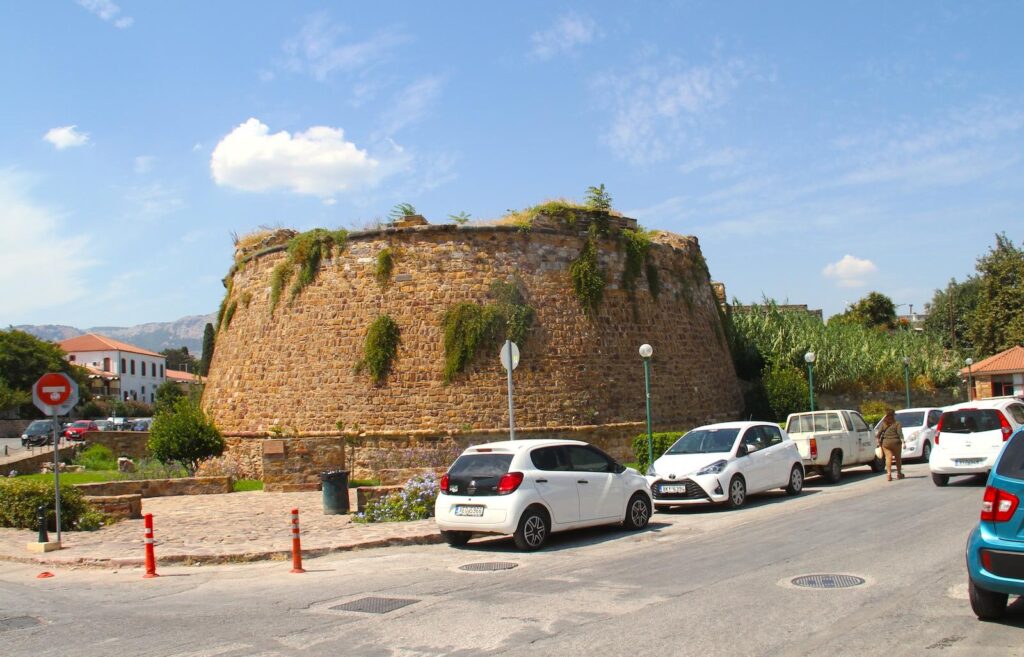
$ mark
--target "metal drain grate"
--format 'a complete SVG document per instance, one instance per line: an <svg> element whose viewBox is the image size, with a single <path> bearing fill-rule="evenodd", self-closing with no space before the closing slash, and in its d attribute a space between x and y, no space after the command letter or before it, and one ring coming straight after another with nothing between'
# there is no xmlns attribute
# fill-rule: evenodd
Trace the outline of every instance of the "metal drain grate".
<svg viewBox="0 0 1024 657"><path fill-rule="evenodd" d="M463 565L459 567L459 570L471 572L487 572L509 570L515 568L520 564L513 562L480 562Z"/></svg>
<svg viewBox="0 0 1024 657"><path fill-rule="evenodd" d="M799 587L825 589L848 588L865 584L866 580L857 576L838 574L818 574L814 575L806 575L797 577L791 580L792 584Z"/></svg>
<svg viewBox="0 0 1024 657"><path fill-rule="evenodd" d="M17 616L19 617L0 618L0 632L27 628L42 624L40 620L36 618L28 616Z"/></svg>
<svg viewBox="0 0 1024 657"><path fill-rule="evenodd" d="M385 614L420 601L416 599L405 599L374 597L366 597L340 605L329 607L333 610L379 614Z"/></svg>

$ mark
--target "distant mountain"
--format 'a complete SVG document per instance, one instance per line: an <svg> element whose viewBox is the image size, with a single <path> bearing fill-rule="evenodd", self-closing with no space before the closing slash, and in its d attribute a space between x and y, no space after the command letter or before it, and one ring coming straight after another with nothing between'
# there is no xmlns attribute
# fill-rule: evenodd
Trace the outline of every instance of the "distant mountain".
<svg viewBox="0 0 1024 657"><path fill-rule="evenodd" d="M201 354L203 335L206 323L214 323L216 316L215 312L204 316L188 316L172 322L149 323L128 327L95 327L84 329L63 325L24 325L13 327L45 340L56 342L88 333L95 333L156 352L171 348L188 347L189 353L198 358Z"/></svg>

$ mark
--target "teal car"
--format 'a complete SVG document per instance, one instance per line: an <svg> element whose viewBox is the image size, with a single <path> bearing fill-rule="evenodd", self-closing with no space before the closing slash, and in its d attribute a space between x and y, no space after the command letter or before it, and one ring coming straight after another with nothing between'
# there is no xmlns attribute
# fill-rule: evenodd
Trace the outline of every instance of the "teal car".
<svg viewBox="0 0 1024 657"><path fill-rule="evenodd" d="M979 619L990 620L999 618L1005 614L1009 595L1024 596L1024 506L1020 503L1024 495L1024 428L1020 428L1010 437L997 459L988 480L984 495L980 523L969 536L967 547L967 563L969 578L969 595L972 608Z"/></svg>

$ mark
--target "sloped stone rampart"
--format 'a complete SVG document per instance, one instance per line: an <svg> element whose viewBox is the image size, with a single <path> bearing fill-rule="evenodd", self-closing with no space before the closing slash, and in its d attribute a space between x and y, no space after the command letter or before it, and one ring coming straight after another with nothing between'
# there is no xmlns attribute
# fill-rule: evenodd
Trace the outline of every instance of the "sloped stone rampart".
<svg viewBox="0 0 1024 657"><path fill-rule="evenodd" d="M650 251L660 284L660 295L654 299L642 274L631 295L621 285L625 257L614 239L599 240L599 258L607 278L603 304L589 315L574 296L569 269L586 238L575 232L540 229L524 232L507 227L445 226L380 230L350 235L346 251L323 263L315 281L292 300L287 285L274 312L270 310L270 272L287 254L272 247L245 261L233 272L231 299L238 302L231 324L220 331L203 402L227 438L264 439L277 427L292 436L360 435L369 439L357 448L353 477L382 456L365 451L378 438L390 449L402 449L388 434L489 435L494 441L508 424L506 381L494 344L449 385L443 382L444 353L442 319L446 310L461 302L488 303L491 283L517 277L536 316L531 336L520 347L522 358L515 375L515 421L520 431L644 423L644 372L637 348L644 342L652 343L652 410L656 426L686 426L738 417L743 403L696 238L657 233ZM378 387L358 367L368 326L380 314L390 315L401 329L401 340L391 374ZM316 447L305 456L263 457L264 481L279 475L266 470L270 459L297 462L278 469L293 484L310 485ZM382 285L376 278L376 255L390 247L395 263L390 283ZM624 446L637 431L633 428L615 438ZM615 447L614 454L623 459L628 452Z"/></svg>

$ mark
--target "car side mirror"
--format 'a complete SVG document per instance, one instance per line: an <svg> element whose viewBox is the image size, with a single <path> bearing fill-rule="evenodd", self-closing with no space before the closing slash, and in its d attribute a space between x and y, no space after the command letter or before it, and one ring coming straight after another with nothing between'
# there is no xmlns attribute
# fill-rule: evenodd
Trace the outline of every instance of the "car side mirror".
<svg viewBox="0 0 1024 657"><path fill-rule="evenodd" d="M616 474L622 474L627 469L624 465L617 463L612 463L612 471Z"/></svg>
<svg viewBox="0 0 1024 657"><path fill-rule="evenodd" d="M740 444L737 449L736 453L737 457L742 457L748 455L749 451L746 444Z"/></svg>

